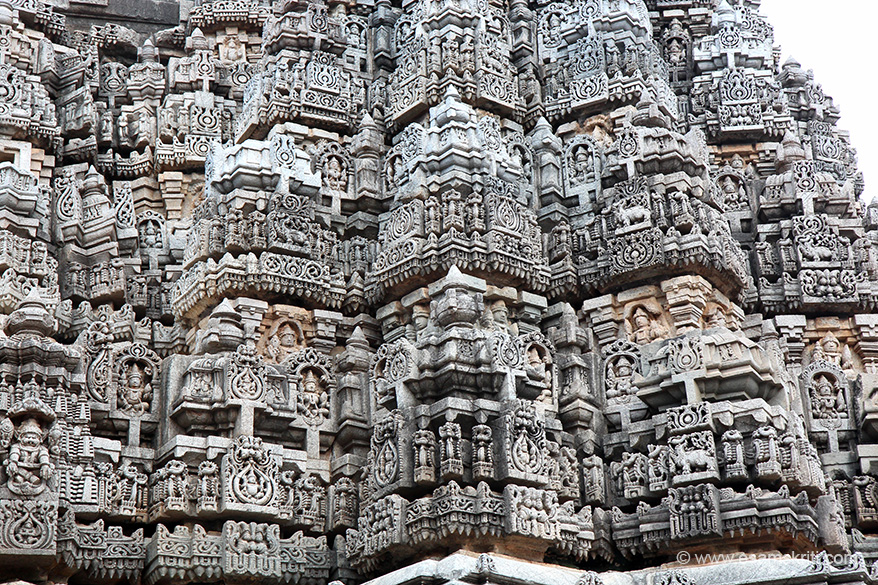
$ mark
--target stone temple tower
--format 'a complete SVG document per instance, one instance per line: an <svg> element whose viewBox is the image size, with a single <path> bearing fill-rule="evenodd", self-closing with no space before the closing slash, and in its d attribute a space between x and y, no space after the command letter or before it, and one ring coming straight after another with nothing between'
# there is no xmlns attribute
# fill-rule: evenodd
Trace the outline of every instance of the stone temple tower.
<svg viewBox="0 0 878 585"><path fill-rule="evenodd" d="M55 585L813 585L878 583L878 442L878 206L867 205L856 156L831 98L798 62L783 62L757 0L18 0L0 0L0 584Z"/></svg>

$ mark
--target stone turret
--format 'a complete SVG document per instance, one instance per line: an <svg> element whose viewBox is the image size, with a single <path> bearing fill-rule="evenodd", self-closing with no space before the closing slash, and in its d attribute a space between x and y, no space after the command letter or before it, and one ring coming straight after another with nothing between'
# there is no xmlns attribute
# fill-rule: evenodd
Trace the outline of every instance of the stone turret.
<svg viewBox="0 0 878 585"><path fill-rule="evenodd" d="M184 7L146 0L136 4L0 2L0 581L62 585L357 584L653 585L874 583L865 561L878 561L878 207L861 202L865 187L838 109L810 71L792 59L780 67L771 27L758 12L759 0L374 0L203 1Z"/></svg>

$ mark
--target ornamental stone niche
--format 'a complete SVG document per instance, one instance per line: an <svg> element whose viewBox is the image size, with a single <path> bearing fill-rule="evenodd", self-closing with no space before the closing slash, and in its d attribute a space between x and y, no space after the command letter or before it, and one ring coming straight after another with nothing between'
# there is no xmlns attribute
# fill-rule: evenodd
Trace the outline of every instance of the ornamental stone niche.
<svg viewBox="0 0 878 585"><path fill-rule="evenodd" d="M782 64L757 0L204 0L197 3L0 0L0 581L44 585L334 584L499 583L522 585L874 584L878 577L878 444L878 206L871 205L838 109L811 72L792 59ZM702 562L696 555L718 551L732 557Z"/></svg>

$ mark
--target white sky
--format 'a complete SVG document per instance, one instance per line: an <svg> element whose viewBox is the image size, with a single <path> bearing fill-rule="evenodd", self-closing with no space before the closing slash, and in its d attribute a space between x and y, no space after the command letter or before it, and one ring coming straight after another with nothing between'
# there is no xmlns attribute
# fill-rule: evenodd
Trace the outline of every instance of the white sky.
<svg viewBox="0 0 878 585"><path fill-rule="evenodd" d="M816 80L841 110L840 127L850 131L853 146L857 149L860 170L864 173L866 186L863 198L867 201L878 195L878 91L878 63L878 30L874 27L878 19L878 0L762 0L762 14L767 16L775 31L775 43L782 45L783 61L791 55L807 70L813 68Z"/></svg>

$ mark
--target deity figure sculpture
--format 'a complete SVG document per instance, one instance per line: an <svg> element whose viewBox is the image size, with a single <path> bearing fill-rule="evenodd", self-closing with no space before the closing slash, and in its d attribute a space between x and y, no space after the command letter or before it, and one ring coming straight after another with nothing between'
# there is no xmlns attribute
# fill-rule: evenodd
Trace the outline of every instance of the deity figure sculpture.
<svg viewBox="0 0 878 585"><path fill-rule="evenodd" d="M163 246L161 227L157 221L148 220L141 224L140 241L140 245L142 249L147 251L159 249Z"/></svg>
<svg viewBox="0 0 878 585"><path fill-rule="evenodd" d="M295 506L295 514L303 523L313 525L319 522L323 522L325 514L326 492L318 476L311 475L306 477L297 479L295 486L296 499Z"/></svg>
<svg viewBox="0 0 878 585"><path fill-rule="evenodd" d="M385 165L385 170L386 184L388 191L397 188L397 180L402 177L397 177L397 172L401 170L400 166L401 162L401 157L397 156L388 161Z"/></svg>
<svg viewBox="0 0 878 585"><path fill-rule="evenodd" d="M685 58L685 50L679 39L674 38L670 40L668 47L668 60L671 65L676 66L682 65Z"/></svg>
<svg viewBox="0 0 878 585"><path fill-rule="evenodd" d="M300 349L299 337L298 333L290 323L285 322L277 328L273 335L269 337L265 350L266 357L272 362L277 363L282 363L288 355Z"/></svg>
<svg viewBox="0 0 878 585"><path fill-rule="evenodd" d="M643 305L639 305L633 312L630 318L626 323L626 328L629 340L639 345L643 345L664 337L668 334L667 328L661 324L656 315L655 315Z"/></svg>
<svg viewBox="0 0 878 585"><path fill-rule="evenodd" d="M731 175L726 175L720 179L720 188L722 189L724 202L727 208L732 209L738 209L742 204L746 204L746 192L744 186Z"/></svg>
<svg viewBox="0 0 878 585"><path fill-rule="evenodd" d="M820 374L812 381L811 398L812 413L814 417L820 419L844 417L847 416L846 405L843 390L831 381L827 375Z"/></svg>
<svg viewBox="0 0 878 585"><path fill-rule="evenodd" d="M329 415L329 397L315 372L309 369L305 372L302 382L302 390L298 398L298 409L300 413L313 423L319 424L323 419Z"/></svg>
<svg viewBox="0 0 878 585"><path fill-rule="evenodd" d="M852 356L850 348L846 345L842 347L840 343L833 333L829 331L816 345L812 354L812 362L821 361L829 362L840 367L845 371L853 370Z"/></svg>
<svg viewBox="0 0 878 585"><path fill-rule="evenodd" d="M326 167L327 183L330 189L341 191L345 191L347 188L347 180L345 177L344 169L338 158L339 157L331 156L327 162Z"/></svg>
<svg viewBox="0 0 878 585"><path fill-rule="evenodd" d="M119 407L124 410L135 411L140 414L150 410L152 395L152 388L150 380L152 374L151 367L133 360L122 369L119 392Z"/></svg>
<svg viewBox="0 0 878 585"><path fill-rule="evenodd" d="M460 52L462 68L465 73L471 73L475 66L475 48L473 39L471 35L467 35L458 41L459 51Z"/></svg>
<svg viewBox="0 0 878 585"><path fill-rule="evenodd" d="M501 330L510 330L509 309L504 300L497 300L491 304L490 309L491 314L495 327Z"/></svg>
<svg viewBox="0 0 878 585"><path fill-rule="evenodd" d="M296 490L295 485L298 478L298 472L294 470L287 470L282 472L279 477L280 484L282 485L286 495L282 498L284 508L292 509L295 504L296 496Z"/></svg>
<svg viewBox="0 0 878 585"><path fill-rule="evenodd" d="M430 314L429 306L425 304L419 304L412 307L412 321L415 331L422 331L428 327Z"/></svg>
<svg viewBox="0 0 878 585"><path fill-rule="evenodd" d="M532 345L527 351L527 356L529 369L544 385L544 389L540 394L538 399L543 400L551 397L552 389L552 362L550 354L534 345Z"/></svg>
<svg viewBox="0 0 878 585"><path fill-rule="evenodd" d="M8 481L7 486L11 492L19 495L32 496L43 492L54 471L54 467L51 462L49 450L43 443L45 432L40 423L34 418L28 418L21 423L15 432L15 440L10 449L5 465Z"/></svg>
<svg viewBox="0 0 878 585"><path fill-rule="evenodd" d="M240 44L238 40L233 37L229 37L226 47L226 59L229 61L235 61L242 60L244 56L244 53Z"/></svg>
<svg viewBox="0 0 878 585"><path fill-rule="evenodd" d="M608 367L606 380L607 390L606 395L607 399L619 398L632 395L636 393L638 389L632 382L634 370L634 364L631 359L625 356L621 356L616 362Z"/></svg>
<svg viewBox="0 0 878 585"><path fill-rule="evenodd" d="M572 179L576 183L581 183L587 179L589 170L589 153L585 147L578 147L574 157L574 171Z"/></svg>
<svg viewBox="0 0 878 585"><path fill-rule="evenodd" d="M99 120L99 129L98 133L99 139L103 142L108 142L112 141L113 135L113 112L110 110L106 110L101 113Z"/></svg>

